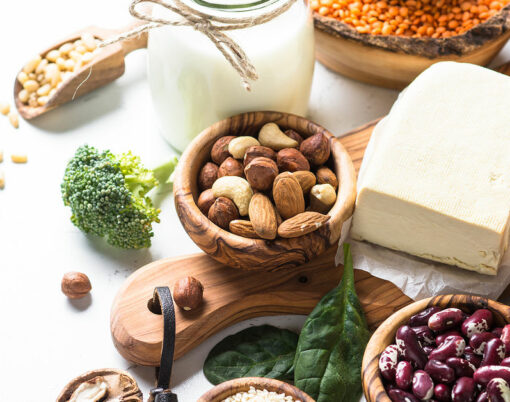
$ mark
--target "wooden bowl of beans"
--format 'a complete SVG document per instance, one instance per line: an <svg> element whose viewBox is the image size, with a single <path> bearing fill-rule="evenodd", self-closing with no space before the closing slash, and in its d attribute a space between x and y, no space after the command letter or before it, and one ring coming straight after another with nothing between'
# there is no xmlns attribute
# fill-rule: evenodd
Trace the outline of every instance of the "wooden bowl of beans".
<svg viewBox="0 0 510 402"><path fill-rule="evenodd" d="M297 388L287 383L281 381L268 378L249 377L227 381L218 385L199 398L197 402L228 402L241 401L245 402L256 401L261 401L274 402L278 401L285 402L315 402L310 396Z"/></svg>
<svg viewBox="0 0 510 402"><path fill-rule="evenodd" d="M466 295L445 295L417 301L396 312L382 323L372 336L365 351L362 364L362 380L364 393L368 402L381 402L402 401L413 402L432 399L439 401L468 401L507 400L497 398L493 393L500 389L507 388L510 395L510 324L510 307L495 301L483 297Z"/></svg>
<svg viewBox="0 0 510 402"><path fill-rule="evenodd" d="M467 62L480 65L487 65L495 56L510 37L510 0L308 0L314 13L316 32L316 52L318 60L330 69L357 80L384 87L400 89L409 84L416 76L435 62L444 61Z"/></svg>

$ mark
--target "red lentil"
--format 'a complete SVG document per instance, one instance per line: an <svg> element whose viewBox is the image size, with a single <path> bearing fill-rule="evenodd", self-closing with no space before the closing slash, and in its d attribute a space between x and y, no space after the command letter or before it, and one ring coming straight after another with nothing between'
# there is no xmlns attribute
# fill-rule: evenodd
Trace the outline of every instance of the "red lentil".
<svg viewBox="0 0 510 402"><path fill-rule="evenodd" d="M364 0L310 0L311 9L324 16L337 19L355 28L358 32L377 35L394 35L412 37L423 37L444 38L462 34L476 25L485 21L494 15L510 2L510 0Z"/></svg>

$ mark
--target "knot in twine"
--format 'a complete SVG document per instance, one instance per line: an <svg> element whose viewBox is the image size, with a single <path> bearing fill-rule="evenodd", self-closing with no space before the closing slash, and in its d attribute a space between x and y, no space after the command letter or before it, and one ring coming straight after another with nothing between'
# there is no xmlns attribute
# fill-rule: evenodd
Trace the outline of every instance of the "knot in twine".
<svg viewBox="0 0 510 402"><path fill-rule="evenodd" d="M251 91L250 81L257 81L258 75L255 68L244 51L237 43L224 33L224 31L237 30L252 27L270 21L288 10L296 0L288 0L278 8L253 18L249 17L240 18L220 17L204 13L185 4L180 0L170 0L166 2L162 0L133 0L129 8L130 14L136 18L148 22L146 24L102 42L99 46L103 47L135 36L152 29L164 26L189 26L207 36L241 77L242 84L246 90ZM152 3L163 7L182 18L175 20L154 17L136 10L136 6L141 3Z"/></svg>

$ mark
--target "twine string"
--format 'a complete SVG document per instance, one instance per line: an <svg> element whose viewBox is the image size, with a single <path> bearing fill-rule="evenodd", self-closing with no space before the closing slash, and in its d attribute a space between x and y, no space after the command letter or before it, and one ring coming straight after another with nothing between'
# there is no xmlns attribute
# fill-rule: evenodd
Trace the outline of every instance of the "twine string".
<svg viewBox="0 0 510 402"><path fill-rule="evenodd" d="M281 6L273 10L255 17L221 17L204 13L187 5L180 0L167 0L171 2L160 0L133 0L128 11L135 17L148 23L102 42L99 46L102 47L128 39L147 31L164 26L189 26L207 36L240 76L243 85L246 90L251 91L250 81L256 81L258 77L257 71L247 55L239 45L223 31L244 29L265 23L275 18L285 12L294 4L296 0L288 0ZM181 17L175 20L156 17L137 10L137 5L143 3L150 3L161 6Z"/></svg>

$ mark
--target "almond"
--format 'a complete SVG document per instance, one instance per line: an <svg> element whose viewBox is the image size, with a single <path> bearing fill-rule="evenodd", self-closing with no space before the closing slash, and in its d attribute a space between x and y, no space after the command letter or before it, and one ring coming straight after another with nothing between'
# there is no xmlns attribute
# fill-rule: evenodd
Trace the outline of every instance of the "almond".
<svg viewBox="0 0 510 402"><path fill-rule="evenodd" d="M305 195L309 193L311 189L316 183L316 178L315 176L312 172L308 171L297 171L292 174L298 181L301 187L303 192Z"/></svg>
<svg viewBox="0 0 510 402"><path fill-rule="evenodd" d="M250 238L259 238L255 231L251 222L247 220L234 220L229 223L229 228L232 233L243 237Z"/></svg>
<svg viewBox="0 0 510 402"><path fill-rule="evenodd" d="M273 186L273 198L277 209L283 219L288 219L304 211L305 209L305 203L302 189L297 179L289 172L285 172L280 174L275 178Z"/></svg>
<svg viewBox="0 0 510 402"><path fill-rule="evenodd" d="M303 212L283 222L278 229L278 235L283 238L292 238L299 237L312 232L323 226L330 218L330 216L321 214L316 212Z"/></svg>
<svg viewBox="0 0 510 402"><path fill-rule="evenodd" d="M273 205L268 197L261 193L257 193L252 196L249 207L249 216L255 233L262 238L270 240L275 239L277 232L277 219L275 210Z"/></svg>

